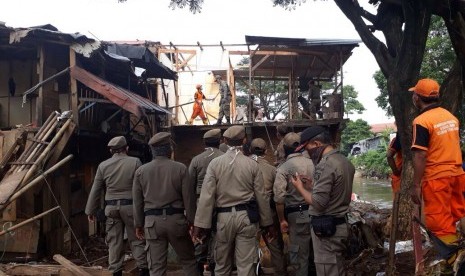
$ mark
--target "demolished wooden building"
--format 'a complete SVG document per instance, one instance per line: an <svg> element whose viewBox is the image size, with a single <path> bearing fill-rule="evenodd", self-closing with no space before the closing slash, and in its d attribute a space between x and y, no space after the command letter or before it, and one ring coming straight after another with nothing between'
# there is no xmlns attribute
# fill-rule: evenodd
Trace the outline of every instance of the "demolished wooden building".
<svg viewBox="0 0 465 276"><path fill-rule="evenodd" d="M146 47L100 42L82 35L61 33L51 25L26 28L12 28L0 25L0 127L2 131L0 137L1 171L3 178L0 183L2 215L1 222L5 230L21 222L56 206L60 206L59 210L34 222L0 236L0 251L5 252L3 260L15 261L34 258L40 255L67 254L87 236L96 232L96 225L89 225L84 210L85 204L97 165L109 156L106 145L109 139L117 135L127 136L133 154L145 161L150 158L146 143L151 135L170 124L170 112L155 103L161 79L176 81L177 74L159 62L154 54ZM58 173L44 177L44 172L64 158ZM142 74L136 75L135 66L141 68ZM34 182L35 186L29 188L29 182Z"/></svg>
<svg viewBox="0 0 465 276"><path fill-rule="evenodd" d="M0 236L0 250L5 252L5 260L15 261L35 258L40 255L66 254L79 246L79 242L98 231L98 224L89 224L84 209L97 165L110 156L105 144L115 135L124 135L129 140L130 154L146 162L151 158L146 142L155 133L161 130L172 132L176 144L175 159L188 165L193 156L202 151L202 136L205 131L218 127L224 130L228 125L214 126L183 125L189 105L186 95L192 93L192 84L181 85L184 77L196 73L194 56L203 50L200 43L191 46L167 45L152 42L124 43L102 42L77 34L62 33L50 25L26 28L0 27L0 146L1 162L0 203L3 213L1 222L6 229L60 205L52 216L45 214L40 220L17 229L14 237L9 233ZM218 87L213 81L213 75L220 74L230 85L235 99L237 82L247 85L247 95L259 95L262 81L281 81L287 83L288 115L281 121L254 121L250 116L245 123L248 137L262 137L274 147L278 144L274 127L284 122L298 132L311 125L328 125L336 141L344 123L342 97L342 68L359 41L345 40L318 40L254 37L248 36L242 50L231 49L225 44L218 45L228 56L228 66L221 70L217 68L203 74L212 96L217 93ZM326 96L331 105L323 119L308 118L299 108L297 97L309 79L321 82L333 82L334 90ZM246 56L250 61L248 68L236 69L229 58L236 55ZM210 103L209 118L215 121L219 97ZM235 100L231 108L233 119L235 114Z"/></svg>

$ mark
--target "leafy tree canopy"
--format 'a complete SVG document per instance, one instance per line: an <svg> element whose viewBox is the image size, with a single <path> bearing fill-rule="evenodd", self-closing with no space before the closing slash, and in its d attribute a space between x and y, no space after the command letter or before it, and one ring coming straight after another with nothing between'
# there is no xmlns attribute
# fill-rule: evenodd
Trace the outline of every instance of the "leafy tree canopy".
<svg viewBox="0 0 465 276"><path fill-rule="evenodd" d="M356 114L361 114L366 110L362 103L361 102L357 100L358 96L358 93L352 85L347 85L343 87L343 94L344 108L346 115L358 113Z"/></svg>
<svg viewBox="0 0 465 276"><path fill-rule="evenodd" d="M436 80L441 84L450 71L454 64L456 57L443 18L433 15L430 27L423 61L421 67L420 78L431 78ZM385 111L387 116L393 116L392 108L389 103L388 96L387 80L381 71L379 69L373 76L378 88L380 91L380 95L375 99L379 107Z"/></svg>
<svg viewBox="0 0 465 276"><path fill-rule="evenodd" d="M348 121L346 128L342 131L341 138L341 153L348 155L353 144L361 140L375 136L370 129L371 129L370 125L365 121L361 119L357 119L356 121Z"/></svg>

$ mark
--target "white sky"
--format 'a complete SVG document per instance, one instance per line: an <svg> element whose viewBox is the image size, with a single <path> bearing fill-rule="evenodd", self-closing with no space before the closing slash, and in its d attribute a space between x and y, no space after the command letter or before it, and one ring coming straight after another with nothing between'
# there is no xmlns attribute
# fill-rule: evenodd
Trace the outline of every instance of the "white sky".
<svg viewBox="0 0 465 276"><path fill-rule="evenodd" d="M332 1L314 1L308 0L295 10L287 11L280 7L273 7L271 0L204 0L201 14L193 14L187 9L169 9L169 0L129 0L125 3L119 3L115 0L3 0L0 12L0 21L4 21L9 27L27 27L46 24L52 24L62 32L73 33L77 32L103 40L144 40L159 41L165 45L171 41L175 44L194 44L198 41L203 44L218 44L221 40L224 44L245 43L245 35L305 38L360 39L351 23ZM362 43L353 53L344 67L344 84L352 84L359 93L359 99L367 110L363 115L351 116L352 119L361 118L372 124L377 123L393 122L394 118L387 118L374 100L379 93L372 76L379 67L371 53Z"/></svg>

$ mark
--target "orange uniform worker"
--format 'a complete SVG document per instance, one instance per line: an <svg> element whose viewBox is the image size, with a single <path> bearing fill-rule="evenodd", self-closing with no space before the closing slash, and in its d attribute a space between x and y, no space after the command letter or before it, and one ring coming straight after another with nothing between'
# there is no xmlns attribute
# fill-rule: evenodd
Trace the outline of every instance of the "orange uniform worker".
<svg viewBox="0 0 465 276"><path fill-rule="evenodd" d="M194 95L194 100L195 100L193 108L193 112L189 121L188 120L188 124L193 124L194 119L198 116L200 116L204 125L208 125L208 122L203 110L203 99L207 99L206 98L202 91L202 85L198 84L197 83L196 88L197 90Z"/></svg>
<svg viewBox="0 0 465 276"><path fill-rule="evenodd" d="M390 143L386 153L387 157L387 161L392 171L391 177L391 181L392 189L394 194L400 191L401 180L402 162L402 157L400 137L397 133Z"/></svg>
<svg viewBox="0 0 465 276"><path fill-rule="evenodd" d="M415 106L420 110L420 114L413 120L413 139L411 148L413 152L414 175L411 196L414 204L420 204L420 192L423 196L425 221L427 228L430 230L444 242L449 244L457 241L456 223L465 216L465 200L464 196L465 174L462 168L462 162L459 135L459 122L455 116L445 109L439 106L439 95L440 85L433 79L420 79L415 87L408 89L413 92L412 99Z"/></svg>

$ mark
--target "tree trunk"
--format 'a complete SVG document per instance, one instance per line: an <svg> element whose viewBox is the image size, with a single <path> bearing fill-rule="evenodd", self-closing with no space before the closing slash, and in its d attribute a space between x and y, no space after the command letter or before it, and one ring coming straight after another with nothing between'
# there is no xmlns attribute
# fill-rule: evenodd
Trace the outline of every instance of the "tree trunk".
<svg viewBox="0 0 465 276"><path fill-rule="evenodd" d="M401 140L403 159L403 166L400 197L400 208L398 228L399 234L399 239L411 238L411 215L413 207L409 192L413 181L413 174L412 157L410 149L412 138L412 120L417 113L412 103L411 94L407 89L414 85L418 78L425 48L432 11L433 0L404 0L398 3L382 2L378 7L376 15L371 15L358 5L358 1L334 0L341 10L353 24L363 41L373 54L387 80L389 100L396 122L398 131L401 136ZM374 29L381 30L385 36L386 44L382 42L373 35ZM364 20L370 21L373 25L368 27Z"/></svg>

